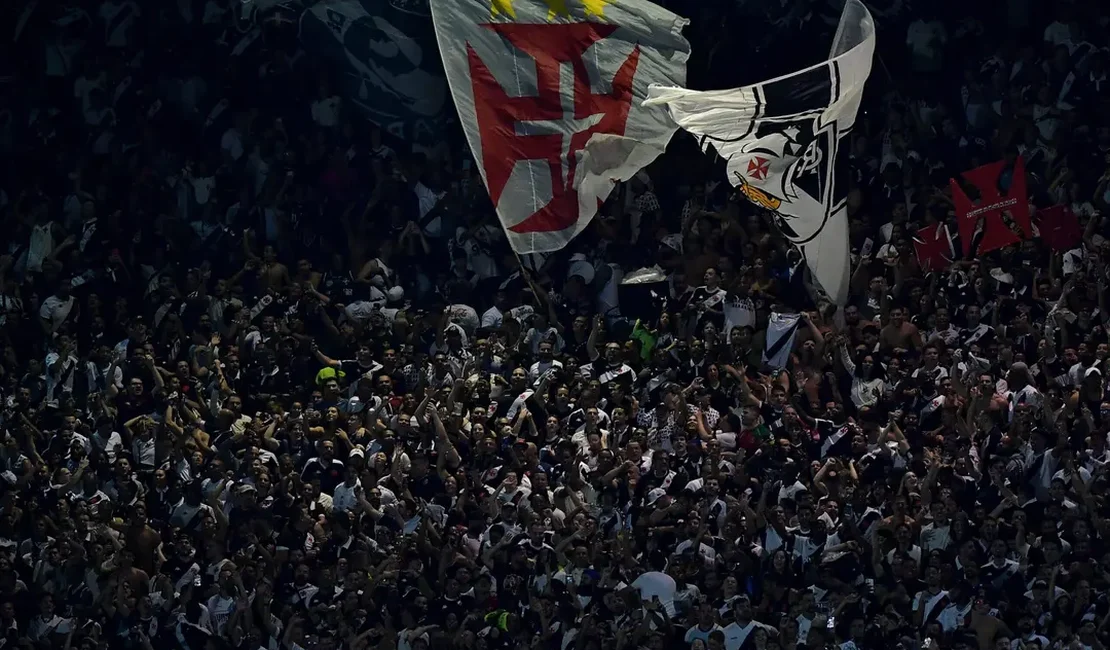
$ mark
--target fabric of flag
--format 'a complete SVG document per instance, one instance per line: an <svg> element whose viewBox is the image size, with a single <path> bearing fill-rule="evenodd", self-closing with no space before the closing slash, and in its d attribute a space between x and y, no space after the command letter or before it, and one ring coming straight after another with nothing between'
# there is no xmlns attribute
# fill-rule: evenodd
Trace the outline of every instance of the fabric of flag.
<svg viewBox="0 0 1110 650"><path fill-rule="evenodd" d="M972 200L954 178L950 182L952 197L958 219L959 233L965 258L973 258L1033 237L1033 231L1026 188L1025 167L1023 159L1019 156L1009 170L1007 161L999 161L964 172L962 176L978 194L977 200Z"/></svg>
<svg viewBox="0 0 1110 650"><path fill-rule="evenodd" d="M662 107L642 108L649 84L683 84L690 46L680 33L688 21L646 0L431 0L431 5L444 68L466 138L512 248L519 254L561 249L590 222L617 182L627 180L661 154L677 127Z"/></svg>
<svg viewBox="0 0 1110 650"><path fill-rule="evenodd" d="M954 249L949 231L945 224L935 224L918 230L913 240L914 248L920 267L927 272L944 270L951 264L955 256Z"/></svg>
<svg viewBox="0 0 1110 650"><path fill-rule="evenodd" d="M1052 250L1066 252L1079 246L1082 241L1082 231L1077 217L1068 205L1057 205L1038 211L1036 218L1036 225L1042 239Z"/></svg>
<svg viewBox="0 0 1110 650"><path fill-rule="evenodd" d="M307 53L326 59L339 71L344 99L360 108L370 120L389 133L413 143L431 147L442 141L448 109L448 89L437 54L434 32L427 0L322 0L303 13L300 22L300 40Z"/></svg>
<svg viewBox="0 0 1110 650"><path fill-rule="evenodd" d="M875 44L875 28L869 11L859 0L847 0L828 61L773 80L732 90L696 91L683 88L653 87L647 105L665 105L679 125L699 138L703 150L713 149L727 161L728 180L754 204L771 212L784 235L800 249L816 281L829 297L842 306L848 298L850 258L847 215L847 182L836 177L840 142L853 129L865 83L870 74Z"/></svg>
<svg viewBox="0 0 1110 650"><path fill-rule="evenodd" d="M797 330L801 321L800 314L785 314L774 312L770 317L766 334L766 343L762 358L764 364L775 369L781 369L787 367L792 350Z"/></svg>

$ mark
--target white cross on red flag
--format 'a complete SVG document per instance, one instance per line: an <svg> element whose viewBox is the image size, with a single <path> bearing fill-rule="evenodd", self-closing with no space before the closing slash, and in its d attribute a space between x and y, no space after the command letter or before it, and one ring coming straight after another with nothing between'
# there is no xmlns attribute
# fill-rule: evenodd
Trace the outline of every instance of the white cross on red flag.
<svg viewBox="0 0 1110 650"><path fill-rule="evenodd" d="M942 271L950 265L954 258L954 249L948 228L943 224L934 224L919 229L913 239L914 248L920 267L927 272Z"/></svg>
<svg viewBox="0 0 1110 650"><path fill-rule="evenodd" d="M677 127L663 107L642 107L649 84L683 85L690 46L680 32L689 21L645 0L430 0L445 71L466 137L511 246L518 254L559 250L588 225L617 182L627 180L660 155Z"/></svg>

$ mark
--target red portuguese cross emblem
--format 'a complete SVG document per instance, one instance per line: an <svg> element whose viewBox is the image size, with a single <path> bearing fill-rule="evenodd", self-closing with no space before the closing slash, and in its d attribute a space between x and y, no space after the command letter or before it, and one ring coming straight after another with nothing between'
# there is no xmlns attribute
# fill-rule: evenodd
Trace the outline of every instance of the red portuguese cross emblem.
<svg viewBox="0 0 1110 650"><path fill-rule="evenodd" d="M769 162L767 159L760 157L755 157L748 162L747 172L748 176L757 180L762 180L766 179L769 173Z"/></svg>
<svg viewBox="0 0 1110 650"><path fill-rule="evenodd" d="M579 219L579 197L574 185L578 155L593 135L599 133L624 135L633 94L632 86L640 55L639 47L634 48L615 73L609 93L594 93L583 57L592 45L612 34L618 26L587 21L549 24L500 23L482 24L535 61L537 93L531 96L512 96L498 82L486 64L468 43L467 50L478 132L481 140L483 166L491 199L497 206L517 161L546 161L550 172L552 196L544 206L508 230L520 234L560 231L573 226ZM560 71L566 64L573 73L573 89L566 107L563 100L568 93L560 87Z"/></svg>

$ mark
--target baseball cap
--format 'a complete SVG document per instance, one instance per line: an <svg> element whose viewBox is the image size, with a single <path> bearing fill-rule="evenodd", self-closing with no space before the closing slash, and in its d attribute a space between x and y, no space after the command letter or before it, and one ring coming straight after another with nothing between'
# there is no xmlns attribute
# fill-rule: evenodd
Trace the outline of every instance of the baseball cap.
<svg viewBox="0 0 1110 650"><path fill-rule="evenodd" d="M344 371L329 367L325 367L318 372L315 379L317 385L322 384L328 380L333 379L340 379L344 378L346 374Z"/></svg>

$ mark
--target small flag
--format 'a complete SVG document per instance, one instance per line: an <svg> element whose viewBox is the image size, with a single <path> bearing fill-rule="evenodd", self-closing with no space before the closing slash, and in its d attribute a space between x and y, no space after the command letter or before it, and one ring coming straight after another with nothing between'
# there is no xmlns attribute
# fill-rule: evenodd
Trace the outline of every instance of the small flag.
<svg viewBox="0 0 1110 650"><path fill-rule="evenodd" d="M1007 164L1004 160L988 164L963 173L963 178L977 190L979 197L974 203L955 179L950 180L952 196L959 222L959 232L965 258L971 258L1018 243L1033 236L1023 159L1019 156L1013 165L1005 195L1000 187L1005 175Z"/></svg>
<svg viewBox="0 0 1110 650"><path fill-rule="evenodd" d="M949 231L945 224L935 224L918 230L913 240L915 252L920 266L925 272L939 271L947 268L954 258L954 249Z"/></svg>
<svg viewBox="0 0 1110 650"><path fill-rule="evenodd" d="M776 369L782 369L788 365L789 357L794 345L795 336L801 320L799 314L788 314L772 313L768 325L766 336L766 346L762 358L764 364Z"/></svg>

